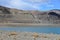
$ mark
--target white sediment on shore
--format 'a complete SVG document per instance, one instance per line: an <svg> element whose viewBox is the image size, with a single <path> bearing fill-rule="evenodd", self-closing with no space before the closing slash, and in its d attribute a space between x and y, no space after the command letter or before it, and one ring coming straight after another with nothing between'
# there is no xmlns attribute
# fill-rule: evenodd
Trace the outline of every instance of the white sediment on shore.
<svg viewBox="0 0 60 40"><path fill-rule="evenodd" d="M0 23L0 27L3 26L55 26L53 27L58 26L60 27L60 24L48 24L36 23Z"/></svg>
<svg viewBox="0 0 60 40"><path fill-rule="evenodd" d="M52 34L42 33L30 32L22 32L10 31L0 31L0 40L60 40L60 34L54 34L50 33Z"/></svg>

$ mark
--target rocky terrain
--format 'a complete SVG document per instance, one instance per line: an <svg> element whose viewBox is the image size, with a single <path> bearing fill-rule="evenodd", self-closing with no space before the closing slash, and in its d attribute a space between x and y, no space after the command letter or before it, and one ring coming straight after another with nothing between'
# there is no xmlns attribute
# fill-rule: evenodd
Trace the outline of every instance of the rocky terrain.
<svg viewBox="0 0 60 40"><path fill-rule="evenodd" d="M10 31L0 31L0 40L60 40L60 34L56 34L50 33L52 34L42 33L30 32L22 32Z"/></svg>
<svg viewBox="0 0 60 40"><path fill-rule="evenodd" d="M0 23L36 23L49 24L60 24L60 10L58 9L56 9L45 11L32 10L20 10L12 8L4 7L5 6L0 6Z"/></svg>

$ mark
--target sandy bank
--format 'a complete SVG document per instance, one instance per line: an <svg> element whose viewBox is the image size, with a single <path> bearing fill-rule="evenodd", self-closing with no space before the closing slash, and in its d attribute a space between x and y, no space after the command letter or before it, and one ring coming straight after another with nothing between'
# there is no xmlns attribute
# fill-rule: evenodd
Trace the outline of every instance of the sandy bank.
<svg viewBox="0 0 60 40"><path fill-rule="evenodd" d="M31 23L0 23L0 26L52 26L50 27L55 26L60 26L60 24L43 24Z"/></svg>

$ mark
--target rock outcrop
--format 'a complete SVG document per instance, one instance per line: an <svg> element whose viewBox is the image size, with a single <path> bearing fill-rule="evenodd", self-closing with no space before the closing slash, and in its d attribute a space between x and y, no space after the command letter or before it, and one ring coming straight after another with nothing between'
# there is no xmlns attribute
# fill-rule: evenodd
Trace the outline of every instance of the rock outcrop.
<svg viewBox="0 0 60 40"><path fill-rule="evenodd" d="M5 23L3 22L8 23L37 23L50 24L59 24L60 22L60 10L56 9L51 10L47 11L43 11L31 10L21 10L9 8L1 6L0 7L0 23Z"/></svg>

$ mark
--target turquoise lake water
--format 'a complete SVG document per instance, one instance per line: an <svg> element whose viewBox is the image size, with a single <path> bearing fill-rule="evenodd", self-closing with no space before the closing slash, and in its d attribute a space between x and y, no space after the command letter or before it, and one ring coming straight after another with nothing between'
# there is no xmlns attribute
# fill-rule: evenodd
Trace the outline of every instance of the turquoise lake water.
<svg viewBox="0 0 60 40"><path fill-rule="evenodd" d="M46 26L34 26L36 27L30 26L26 27L25 25L25 27L21 26L22 27L4 27L0 28L0 30L12 31L16 31L27 32L32 32L45 33L49 33L60 34L60 27L58 26L54 27Z"/></svg>

